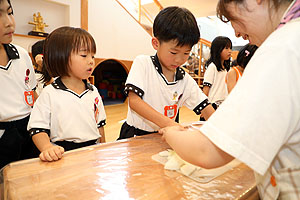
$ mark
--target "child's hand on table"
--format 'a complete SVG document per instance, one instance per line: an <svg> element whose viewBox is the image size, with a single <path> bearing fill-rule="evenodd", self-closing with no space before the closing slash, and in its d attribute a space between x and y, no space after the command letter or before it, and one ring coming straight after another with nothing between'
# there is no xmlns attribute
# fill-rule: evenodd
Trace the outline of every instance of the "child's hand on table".
<svg viewBox="0 0 300 200"><path fill-rule="evenodd" d="M62 154L64 153L64 148L60 146L55 145L51 145L53 146L50 146L44 150L40 153L39 158L43 161L49 162L54 161L56 161L62 158Z"/></svg>
<svg viewBox="0 0 300 200"><path fill-rule="evenodd" d="M179 124L175 126L170 126L163 128L159 130L159 133L162 134L162 139L165 140L165 134L167 134L177 132L181 132L187 130L181 125Z"/></svg>

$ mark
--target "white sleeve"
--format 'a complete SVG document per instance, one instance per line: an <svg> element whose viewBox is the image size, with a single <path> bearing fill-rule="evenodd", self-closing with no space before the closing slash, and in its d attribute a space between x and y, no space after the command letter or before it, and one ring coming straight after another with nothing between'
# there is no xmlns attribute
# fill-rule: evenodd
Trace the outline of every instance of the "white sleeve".
<svg viewBox="0 0 300 200"><path fill-rule="evenodd" d="M99 113L97 121L97 124L98 128L103 126L106 125L106 115L102 99L98 92L97 91L98 95L97 94L99 101L98 109ZM96 87L94 86L92 87L95 89L93 90L98 91Z"/></svg>
<svg viewBox="0 0 300 200"><path fill-rule="evenodd" d="M132 66L128 75L125 86L125 94L128 95L128 91L132 91L142 98L144 94L145 89L146 77L147 73L146 68L146 62L145 56L138 56L133 62Z"/></svg>
<svg viewBox="0 0 300 200"><path fill-rule="evenodd" d="M297 53L279 46L264 48L261 46L256 52L248 64L242 77L232 92L216 111L202 127L200 130L212 141L223 150L243 162L262 175L265 173L275 157L283 146L295 131L299 130L300 113L298 112L300 108L300 86L299 82L300 78L299 69L299 63L300 57L295 55ZM275 52L269 49L277 49Z"/></svg>
<svg viewBox="0 0 300 200"><path fill-rule="evenodd" d="M184 92L188 92L187 97L187 98L184 103L185 106L191 110L192 110L197 114L199 115L204 108L208 105L209 105L207 96L204 94L194 79L187 74L186 75L188 79L188 83L186 88L189 88Z"/></svg>
<svg viewBox="0 0 300 200"><path fill-rule="evenodd" d="M206 70L204 76L204 82L203 80L204 85L206 85L210 87L214 84L214 79L216 71L216 68L214 64L212 63L211 63Z"/></svg>
<svg viewBox="0 0 300 200"><path fill-rule="evenodd" d="M27 129L29 130L32 129L45 129L50 131L50 120L51 115L50 100L50 95L47 90L47 87L46 87L38 98L34 105L30 116L30 120L29 120Z"/></svg>

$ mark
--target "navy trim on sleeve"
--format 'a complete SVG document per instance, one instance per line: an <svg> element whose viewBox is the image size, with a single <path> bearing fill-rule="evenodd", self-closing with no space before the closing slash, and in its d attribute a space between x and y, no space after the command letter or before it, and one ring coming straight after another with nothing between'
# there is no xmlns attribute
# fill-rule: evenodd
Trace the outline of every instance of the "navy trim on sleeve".
<svg viewBox="0 0 300 200"><path fill-rule="evenodd" d="M208 102L208 99L205 99L205 100L201 102L198 106L197 106L192 110L198 115L200 115L202 110L209 105L211 104Z"/></svg>
<svg viewBox="0 0 300 200"><path fill-rule="evenodd" d="M49 129L37 128L32 128L29 130L30 134L31 137L37 134L42 132L46 132L50 138L50 130Z"/></svg>
<svg viewBox="0 0 300 200"><path fill-rule="evenodd" d="M129 91L131 91L138 95L138 96L142 98L144 94L144 91L141 89L131 84L126 84L125 87L124 91L126 96L128 96Z"/></svg>
<svg viewBox="0 0 300 200"><path fill-rule="evenodd" d="M104 120L100 121L97 125L97 129L98 128L102 127L106 125L106 120Z"/></svg>
<svg viewBox="0 0 300 200"><path fill-rule="evenodd" d="M204 81L203 86L206 86L211 87L213 85L211 83L205 82Z"/></svg>

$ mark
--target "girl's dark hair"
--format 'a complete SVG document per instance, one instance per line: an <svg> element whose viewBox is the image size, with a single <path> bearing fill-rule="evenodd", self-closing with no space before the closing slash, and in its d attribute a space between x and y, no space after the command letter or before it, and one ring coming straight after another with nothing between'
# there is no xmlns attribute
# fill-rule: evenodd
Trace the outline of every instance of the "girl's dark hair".
<svg viewBox="0 0 300 200"><path fill-rule="evenodd" d="M254 54L258 47L256 45L252 45L248 44L244 46L239 52L237 58L237 63L240 67L245 68L248 63L249 62L251 58Z"/></svg>
<svg viewBox="0 0 300 200"><path fill-rule="evenodd" d="M219 0L218 4L216 9L218 18L224 22L227 22L232 20L236 20L236 19L227 9L227 4L232 3L232 2L236 4L237 5L245 4L245 0ZM269 4L269 9L271 8L270 6L270 2L272 1L273 5L277 11L280 5L280 4L284 3L288 3L293 1L293 0L268 0ZM242 5L245 6L247 5Z"/></svg>
<svg viewBox="0 0 300 200"><path fill-rule="evenodd" d="M71 53L78 53L83 46L89 52L96 53L96 45L94 40L92 36L84 29L65 26L66 27L61 27L54 30L51 34L47 36L44 46L43 59L43 81L47 82L51 80L51 77L64 76L69 76L69 64Z"/></svg>
<svg viewBox="0 0 300 200"><path fill-rule="evenodd" d="M212 41L210 53L210 57L206 63L206 67L207 67L213 62L216 66L217 70L220 71L225 70L222 68L221 57L221 52L222 52L224 48L228 48L232 49L232 44L231 40L227 37L222 36L218 36ZM225 60L223 64L226 71L228 71L230 67L230 59L226 60Z"/></svg>
<svg viewBox="0 0 300 200"><path fill-rule="evenodd" d="M197 22L193 14L187 9L174 6L170 6L172 7L167 7L160 11L156 17L154 21L153 28L153 35L161 42L167 42L171 40L177 40L179 46L189 45L191 47L199 41L200 37L200 32L198 27Z"/></svg>

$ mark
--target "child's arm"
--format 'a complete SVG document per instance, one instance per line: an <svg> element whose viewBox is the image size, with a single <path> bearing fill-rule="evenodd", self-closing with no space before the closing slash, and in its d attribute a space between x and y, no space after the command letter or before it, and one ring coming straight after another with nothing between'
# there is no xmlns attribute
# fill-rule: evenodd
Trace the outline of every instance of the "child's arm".
<svg viewBox="0 0 300 200"><path fill-rule="evenodd" d="M202 90L205 95L208 96L209 94L210 87L205 85Z"/></svg>
<svg viewBox="0 0 300 200"><path fill-rule="evenodd" d="M103 126L101 127L99 127L98 130L100 135L101 135L100 139L100 143L105 143L106 142L104 128Z"/></svg>
<svg viewBox="0 0 300 200"><path fill-rule="evenodd" d="M211 104L207 106L201 111L201 117L204 117L206 121L207 119L208 121L208 119L215 111L215 110L212 106Z"/></svg>
<svg viewBox="0 0 300 200"><path fill-rule="evenodd" d="M228 73L227 78L227 85L228 93L230 93L236 84L237 80L236 82L236 75L237 75L235 70L231 69Z"/></svg>
<svg viewBox="0 0 300 200"><path fill-rule="evenodd" d="M33 91L34 99L34 101L36 101L38 97L38 95L36 91Z"/></svg>
<svg viewBox="0 0 300 200"><path fill-rule="evenodd" d="M133 92L129 91L128 97L129 99L129 104L130 108L143 117L148 120L152 122L161 128L169 126L180 126L180 125L171 119L163 115L154 109L148 104L144 101L137 95Z"/></svg>
<svg viewBox="0 0 300 200"><path fill-rule="evenodd" d="M170 127L164 128L159 131L163 136L166 141L174 150L180 157L190 163L207 169L219 167L224 165L233 160L233 157L223 151L215 145L204 135L199 131L190 131L178 126L176 127Z"/></svg>
<svg viewBox="0 0 300 200"><path fill-rule="evenodd" d="M62 155L64 152L64 148L60 146L54 145L50 142L50 139L47 133L43 132L40 132L40 133L33 135L32 138L33 141L36 146L40 151L41 152L39 156L42 161L55 161L60 159L61 157L62 159Z"/></svg>

